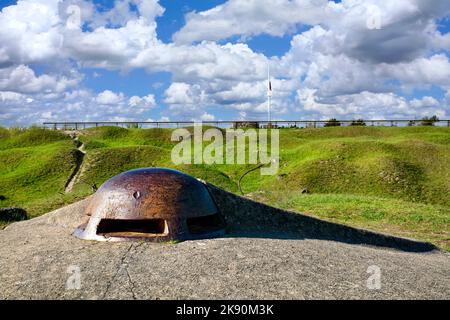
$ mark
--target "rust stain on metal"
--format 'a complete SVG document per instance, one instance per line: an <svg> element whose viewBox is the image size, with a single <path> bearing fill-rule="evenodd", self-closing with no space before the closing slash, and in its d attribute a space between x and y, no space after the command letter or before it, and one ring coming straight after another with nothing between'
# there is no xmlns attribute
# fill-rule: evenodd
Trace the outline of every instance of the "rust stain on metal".
<svg viewBox="0 0 450 320"><path fill-rule="evenodd" d="M218 209L205 184L190 176L175 170L155 168L133 170L120 174L104 183L92 198L86 210L87 222L78 228L74 233L77 237L88 240L109 241L126 241L141 240L159 242L173 240L182 240L218 236L224 234L224 223Z"/></svg>

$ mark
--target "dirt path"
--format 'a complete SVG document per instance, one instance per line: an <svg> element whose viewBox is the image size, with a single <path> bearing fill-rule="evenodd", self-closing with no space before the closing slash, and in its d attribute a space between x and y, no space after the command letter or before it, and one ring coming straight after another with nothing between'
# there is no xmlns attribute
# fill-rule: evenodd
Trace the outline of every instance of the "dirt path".
<svg viewBox="0 0 450 320"><path fill-rule="evenodd" d="M75 183L78 179L80 175L81 170L86 152L84 143L81 143L78 148L77 151L77 163L75 168L65 187L65 193L70 193L73 189L73 187ZM79 142L78 137L73 140Z"/></svg>

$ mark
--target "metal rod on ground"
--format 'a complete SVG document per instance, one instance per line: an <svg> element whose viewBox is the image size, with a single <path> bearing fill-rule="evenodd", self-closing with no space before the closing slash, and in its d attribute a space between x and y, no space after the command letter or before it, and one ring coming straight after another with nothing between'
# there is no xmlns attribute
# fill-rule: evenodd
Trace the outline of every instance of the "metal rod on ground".
<svg viewBox="0 0 450 320"><path fill-rule="evenodd" d="M255 171L263 167L264 165L265 164L260 164L260 165L246 172L242 175L238 181L238 187L242 195L244 195L244 194L241 187L241 182L244 177L250 173Z"/></svg>

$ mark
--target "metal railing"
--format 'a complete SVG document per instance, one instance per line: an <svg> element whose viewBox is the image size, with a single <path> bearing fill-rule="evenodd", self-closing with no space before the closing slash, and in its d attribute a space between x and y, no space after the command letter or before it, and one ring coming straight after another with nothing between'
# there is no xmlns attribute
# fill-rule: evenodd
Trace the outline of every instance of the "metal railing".
<svg viewBox="0 0 450 320"><path fill-rule="evenodd" d="M338 120L332 123L327 120L320 121L320 120L289 120L284 121L205 121L200 123L206 126L212 126L224 128L237 128L244 127L265 128L269 127L274 128L318 128L335 125L344 126L388 126L395 127L418 126L425 125L423 120ZM118 122L103 121L85 122L71 122L46 122L42 124L46 128L58 130L78 130L96 127L107 126L112 126L132 128L178 128L194 126L198 122L188 121L172 121L138 122L134 121ZM441 120L427 123L429 125L450 127L450 120Z"/></svg>

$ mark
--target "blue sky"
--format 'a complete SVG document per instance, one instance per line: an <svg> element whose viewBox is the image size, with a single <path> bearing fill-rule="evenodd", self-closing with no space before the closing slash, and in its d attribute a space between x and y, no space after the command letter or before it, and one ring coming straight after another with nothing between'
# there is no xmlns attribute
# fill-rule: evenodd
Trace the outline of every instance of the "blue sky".
<svg viewBox="0 0 450 320"><path fill-rule="evenodd" d="M0 92L0 124L9 125L56 120L197 120L266 119L267 65L271 65L273 89L273 114L276 119L379 118L415 118L435 114L442 118L450 118L450 20L450 4L446 1L400 0L396 6L378 0L340 1L312 0L281 0L275 3L268 0L229 0L193 1L153 0L25 0L19 1L3 0L0 4ZM81 30L72 30L67 26L69 5L80 8Z"/></svg>
<svg viewBox="0 0 450 320"><path fill-rule="evenodd" d="M98 69L87 68L83 71L87 74L83 84L99 93L105 90L110 90L120 92L124 92L130 95L146 95L150 89L159 101L164 100L164 93L170 84L171 74L166 72L149 73L143 70L135 70L128 73L123 73ZM156 19L158 24L157 33L160 40L166 43L171 43L173 34L181 29L185 23L185 14L192 11L202 11L210 9L226 2L225 0L193 1L181 1L165 0L159 2L165 9L164 15ZM283 56L290 48L290 43L294 34L295 33L291 32L283 36L272 36L264 34L252 37L244 42L253 50L269 57L276 56ZM104 8L112 8L115 1L105 0L92 1ZM224 43L231 42L235 43L240 42L239 37L232 37L219 42ZM218 116L226 118L228 115L225 109L217 112ZM164 106L160 106L157 110L153 110L153 114L160 112L164 113ZM304 30L309 27L303 27Z"/></svg>
<svg viewBox="0 0 450 320"><path fill-rule="evenodd" d="M185 22L184 15L192 11L202 11L206 10L211 9L226 2L225 0L192 1L182 1L164 0L159 3L165 8L165 12L163 16L157 19L158 27L157 31L160 39L165 42L168 43L172 41L172 35L177 31L181 29Z"/></svg>

